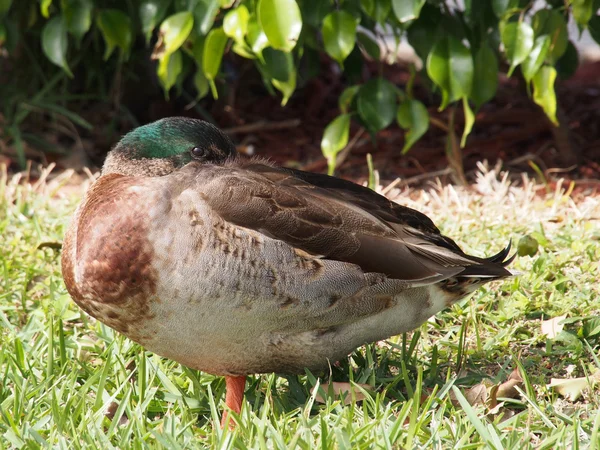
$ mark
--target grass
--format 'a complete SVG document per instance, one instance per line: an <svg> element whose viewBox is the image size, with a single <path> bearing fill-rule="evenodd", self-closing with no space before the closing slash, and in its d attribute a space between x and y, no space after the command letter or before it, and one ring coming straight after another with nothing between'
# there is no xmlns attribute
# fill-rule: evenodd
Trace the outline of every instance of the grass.
<svg viewBox="0 0 600 450"><path fill-rule="evenodd" d="M388 195L431 216L445 233L457 239L466 251L481 255L499 250L510 238L515 242L527 234L540 242L538 254L518 258L511 267L523 274L489 286L435 317L412 333L358 349L349 359L331 367L331 379L356 383L346 399L321 391L326 403L316 402L317 386L326 381L314 374L290 377L271 375L251 377L246 390L246 401L235 431L221 430L218 425L223 402L224 380L155 356L82 313L69 298L60 275L60 251L51 244L59 242L83 190L66 174L32 184L0 170L0 407L0 448L305 448L476 448L517 449L600 448L600 398L597 388L585 391L573 402L547 386L551 378L589 377L600 368L600 293L598 282L600 198L583 198L575 202L560 185L548 192L525 177L520 188L512 187L493 171L483 169L476 184L469 190L447 187L415 192L390 189ZM505 382L516 368L523 381L513 389L513 398L496 399L492 387ZM551 339L541 333L541 320L567 314L563 331ZM484 392L483 399L474 398L474 392Z"/></svg>

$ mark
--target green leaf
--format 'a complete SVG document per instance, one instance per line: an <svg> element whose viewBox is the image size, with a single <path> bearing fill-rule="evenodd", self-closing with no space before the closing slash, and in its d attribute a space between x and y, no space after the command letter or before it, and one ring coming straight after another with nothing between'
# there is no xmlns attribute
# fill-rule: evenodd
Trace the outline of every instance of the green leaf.
<svg viewBox="0 0 600 450"><path fill-rule="evenodd" d="M296 71L292 54L270 48L266 48L263 52L264 64L264 68L266 72L271 78L271 82L283 95L282 105L285 105L295 90L297 79Z"/></svg>
<svg viewBox="0 0 600 450"><path fill-rule="evenodd" d="M516 67L526 59L533 47L533 40L534 32L530 25L524 22L512 22L501 25L501 37L505 50L506 59L510 65L508 76L510 76Z"/></svg>
<svg viewBox="0 0 600 450"><path fill-rule="evenodd" d="M305 0L300 3L301 11L301 16L306 24L316 28L320 27L324 17L326 16L329 10L329 2L321 0Z"/></svg>
<svg viewBox="0 0 600 450"><path fill-rule="evenodd" d="M162 22L159 31L164 49L164 54L171 54L178 50L188 37L192 30L194 21L193 16L190 12L185 11L170 16Z"/></svg>
<svg viewBox="0 0 600 450"><path fill-rule="evenodd" d="M237 42L243 42L248 29L248 25L250 16L248 9L245 5L240 5L240 6L228 12L223 21L223 28L226 35L232 38Z"/></svg>
<svg viewBox="0 0 600 450"><path fill-rule="evenodd" d="M592 16L594 12L594 0L571 0L572 15L576 22L582 27L586 27Z"/></svg>
<svg viewBox="0 0 600 450"><path fill-rule="evenodd" d="M356 86L351 86L345 89L340 96L338 100L338 104L340 109L343 113L347 113L351 105L353 100L360 89L360 85L354 85Z"/></svg>
<svg viewBox="0 0 600 450"><path fill-rule="evenodd" d="M112 9L106 9L99 12L96 19L99 28L106 44L106 50L104 56L105 61L109 58L115 47L119 47L124 55L128 54L132 41L132 37L131 22L128 16L120 10Z"/></svg>
<svg viewBox="0 0 600 450"><path fill-rule="evenodd" d="M541 106L547 116L554 125L558 126L558 122L556 116L557 105L556 94L554 89L554 85L557 73L554 67L549 66L542 66L532 79L533 85L533 99L535 103Z"/></svg>
<svg viewBox="0 0 600 450"><path fill-rule="evenodd" d="M93 5L91 1L87 0L81 0L75 1L64 2L63 5L62 10L66 25L68 31L75 36L78 41L88 32L91 26Z"/></svg>
<svg viewBox="0 0 600 450"><path fill-rule="evenodd" d="M522 62L521 70L527 83L529 83L533 77L538 71L543 64L551 44L551 39L549 35L543 35L536 38L533 48L527 58Z"/></svg>
<svg viewBox="0 0 600 450"><path fill-rule="evenodd" d="M219 0L199 0L193 11L195 27L196 32L201 35L206 35L211 29L220 6Z"/></svg>
<svg viewBox="0 0 600 450"><path fill-rule="evenodd" d="M475 121L475 117L473 112L470 107L467 97L463 97L463 108L464 112L465 124L460 144L462 148L466 145L466 141L468 136L471 132Z"/></svg>
<svg viewBox="0 0 600 450"><path fill-rule="evenodd" d="M40 0L40 11L43 17L47 19L50 17L49 9L52 4L52 0Z"/></svg>
<svg viewBox="0 0 600 450"><path fill-rule="evenodd" d="M578 68L579 62L579 55L576 46L570 41L569 41L567 49L560 59L557 62L555 66L557 73L560 78L564 80L569 78L573 76Z"/></svg>
<svg viewBox="0 0 600 450"><path fill-rule="evenodd" d="M259 22L266 35L271 46L276 49L288 52L292 50L295 46L302 29L302 20L299 8L295 0L258 0L257 10Z"/></svg>
<svg viewBox="0 0 600 450"><path fill-rule="evenodd" d="M146 39L146 43L149 43L155 28L164 17L171 2L171 0L146 0L141 2L138 10L143 33Z"/></svg>
<svg viewBox="0 0 600 450"><path fill-rule="evenodd" d="M442 110L451 102L468 95L471 92L473 80L473 59L469 50L463 43L453 36L447 35L438 40L432 49L427 60L427 73L432 80L442 91L442 103L439 110Z"/></svg>
<svg viewBox="0 0 600 450"><path fill-rule="evenodd" d="M294 92L296 87L297 79L296 71L293 70L289 79L285 81L282 81L274 79L272 80L272 84L281 92L283 96L281 104L283 106L285 106L290 98Z"/></svg>
<svg viewBox="0 0 600 450"><path fill-rule="evenodd" d="M588 30L591 36L594 40L596 43L600 44L600 15L595 15L597 16L592 17L590 21L588 23Z"/></svg>
<svg viewBox="0 0 600 450"><path fill-rule="evenodd" d="M491 0L493 13L499 18L502 18L508 16L521 12L524 8L531 0ZM482 0L472 0L479 2Z"/></svg>
<svg viewBox="0 0 600 450"><path fill-rule="evenodd" d="M429 127L429 114L427 109L419 100L410 99L403 102L398 108L396 118L399 126L405 130L408 130L405 135L405 142L402 150L402 154L406 154L418 139L422 137Z"/></svg>
<svg viewBox="0 0 600 450"><path fill-rule="evenodd" d="M536 37L544 35L549 35L551 39L548 55L550 65L555 63L565 53L568 43L568 32L567 23L562 13L556 10L542 9L535 14L532 19L532 25Z"/></svg>
<svg viewBox="0 0 600 450"><path fill-rule="evenodd" d="M67 31L64 20L61 16L55 16L44 25L41 38L43 51L46 56L51 62L60 67L66 72L69 77L73 78L73 75L69 68L67 61L68 42Z"/></svg>
<svg viewBox="0 0 600 450"><path fill-rule="evenodd" d="M342 114L329 123L325 129L322 139L321 144L322 153L327 159L329 167L329 173L332 174L335 168L336 155L347 145L349 139L350 119L350 114Z"/></svg>
<svg viewBox="0 0 600 450"><path fill-rule="evenodd" d="M358 42L363 51L367 53L369 57L376 61L379 61L381 57L381 49L378 42L370 35L361 31L357 33Z"/></svg>
<svg viewBox="0 0 600 450"><path fill-rule="evenodd" d="M341 65L348 55L350 54L354 47L356 39L356 32L357 22L353 15L345 11L334 11L325 17L323 21L322 30L323 41L326 52Z"/></svg>
<svg viewBox="0 0 600 450"><path fill-rule="evenodd" d="M0 17L4 16L9 10L11 6L12 2L12 0L0 0Z"/></svg>
<svg viewBox="0 0 600 450"><path fill-rule="evenodd" d="M441 17L437 20L430 20L431 17L422 16L418 20L410 25L407 34L408 41L422 61L426 61L433 47L438 40L438 36L440 28L439 23L441 21Z"/></svg>
<svg viewBox="0 0 600 450"><path fill-rule="evenodd" d="M487 42L482 42L481 45L474 58L474 72L472 88L469 97L474 103L477 109L483 104L493 98L496 94L498 83L498 61L495 53Z"/></svg>
<svg viewBox="0 0 600 450"><path fill-rule="evenodd" d="M180 50L173 53L165 53L160 57L158 67L157 73L165 92L168 96L168 91L174 86L182 69L182 56Z"/></svg>
<svg viewBox="0 0 600 450"><path fill-rule="evenodd" d="M392 9L391 0L375 0L374 5L373 12L371 16L378 24L384 25L387 20L391 10Z"/></svg>
<svg viewBox="0 0 600 450"><path fill-rule="evenodd" d="M221 26L211 30L208 34L205 41L204 51L202 57L202 64L204 73L210 84L212 93L214 98L218 98L218 94L214 82L214 80L218 74L227 41L227 36Z"/></svg>
<svg viewBox="0 0 600 450"><path fill-rule="evenodd" d="M252 52L252 49L244 42L246 41L234 41L234 42L231 49L235 53L247 59L255 59L256 55Z"/></svg>
<svg viewBox="0 0 600 450"><path fill-rule="evenodd" d="M392 8L396 17L400 23L404 23L418 18L422 8L425 3L425 0L392 0Z"/></svg>
<svg viewBox="0 0 600 450"><path fill-rule="evenodd" d="M248 30L246 38L248 43L255 54L260 55L265 48L269 46L269 43L267 38L257 19L253 17L250 21L248 25Z"/></svg>
<svg viewBox="0 0 600 450"><path fill-rule="evenodd" d="M195 100L199 100L205 97L208 93L210 88L209 83L202 70L198 69L195 74L194 79L194 85L198 93Z"/></svg>
<svg viewBox="0 0 600 450"><path fill-rule="evenodd" d="M396 113L396 105L397 95L395 86L383 78L375 78L370 80L360 88L357 99L357 107L359 115L369 130L373 134L386 127L394 120Z"/></svg>
<svg viewBox="0 0 600 450"><path fill-rule="evenodd" d="M289 57L289 53L274 49L269 47L270 48L265 49L263 53L265 69L266 69L267 73L271 78L281 81L288 81L291 75L290 70Z"/></svg>

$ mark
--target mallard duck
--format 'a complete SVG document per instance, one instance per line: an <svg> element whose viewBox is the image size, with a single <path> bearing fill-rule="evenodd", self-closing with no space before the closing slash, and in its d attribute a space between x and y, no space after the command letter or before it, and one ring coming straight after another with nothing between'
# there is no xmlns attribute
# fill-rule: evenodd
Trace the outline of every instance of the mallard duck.
<svg viewBox="0 0 600 450"><path fill-rule="evenodd" d="M338 178L276 166L264 160L237 158L235 146L225 134L207 122L172 116L128 132L107 156L101 173L78 208L65 236L62 257L63 278L71 297L87 313L155 353L192 368L226 377L226 406L239 414L247 375L262 373L303 373L306 368L317 371L346 356L357 347L414 329L427 319L488 282L512 275L506 268L510 245L489 259L466 255L453 240L443 235L425 214L392 202L369 189Z"/></svg>

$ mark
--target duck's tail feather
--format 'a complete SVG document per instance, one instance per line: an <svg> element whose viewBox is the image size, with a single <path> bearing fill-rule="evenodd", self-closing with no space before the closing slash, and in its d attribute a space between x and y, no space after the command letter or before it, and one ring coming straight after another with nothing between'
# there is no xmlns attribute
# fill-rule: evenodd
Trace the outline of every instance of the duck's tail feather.
<svg viewBox="0 0 600 450"><path fill-rule="evenodd" d="M506 268L516 257L516 251L512 256L508 257L513 242L509 241L508 245L498 253L488 258L474 258L478 263L465 267L465 270L458 275L461 277L473 277L493 279L509 277L517 274L510 271Z"/></svg>

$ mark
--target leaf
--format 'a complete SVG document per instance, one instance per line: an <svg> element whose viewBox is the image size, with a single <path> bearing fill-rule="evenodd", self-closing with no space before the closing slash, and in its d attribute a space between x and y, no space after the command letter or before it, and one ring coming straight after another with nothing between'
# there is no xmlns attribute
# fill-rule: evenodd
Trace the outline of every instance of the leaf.
<svg viewBox="0 0 600 450"><path fill-rule="evenodd" d="M564 397L573 402L575 402L581 395L584 390L589 389L593 389L596 384L600 381L600 371L597 371L588 378L588 377L566 379L552 378L548 387L552 387L557 392Z"/></svg>
<svg viewBox="0 0 600 450"><path fill-rule="evenodd" d="M112 53L115 47L119 47L124 55L128 54L132 41L131 21L127 15L121 11L116 9L106 9L99 12L96 19L99 28L102 34L107 47L104 56L104 60L108 59Z"/></svg>
<svg viewBox="0 0 600 450"><path fill-rule="evenodd" d="M353 401L357 402L366 398L366 395L361 391L356 389L356 386L360 386L366 391L372 390L371 386L367 384L352 383L344 382L332 382L330 383L324 383L319 386L319 392L321 389L329 396L342 397L344 405L350 405ZM327 403L327 400L318 392L315 396L315 400L320 403ZM314 396L314 391L312 393Z"/></svg>
<svg viewBox="0 0 600 450"><path fill-rule="evenodd" d="M542 66L532 79L533 85L533 99L535 103L541 106L547 116L555 126L558 126L558 122L556 116L557 105L556 94L554 88L554 84L557 73L554 67L548 66Z"/></svg>
<svg viewBox="0 0 600 450"><path fill-rule="evenodd" d="M323 41L326 52L341 65L348 55L350 54L354 47L356 39L356 32L357 22L353 15L343 10L341 11L335 11L327 15L323 21L322 30Z"/></svg>
<svg viewBox="0 0 600 450"><path fill-rule="evenodd" d="M359 31L357 35L358 42L362 50L370 57L375 61L379 61L381 57L381 49L379 44L375 38L368 34L363 31Z"/></svg>
<svg viewBox="0 0 600 450"><path fill-rule="evenodd" d="M547 56L551 43L551 39L549 35L543 35L536 38L534 45L529 55L522 63L521 70L527 83L529 83L535 74L539 70Z"/></svg>
<svg viewBox="0 0 600 450"><path fill-rule="evenodd" d="M583 28L587 26L594 12L594 0L571 0L572 15L576 22Z"/></svg>
<svg viewBox="0 0 600 450"><path fill-rule="evenodd" d="M40 12L44 18L48 19L50 16L49 9L52 4L52 0L40 0Z"/></svg>
<svg viewBox="0 0 600 450"><path fill-rule="evenodd" d="M567 79L574 75L577 70L579 63L579 55L576 46L569 40L566 50L556 63L555 67L557 71L558 76L562 79Z"/></svg>
<svg viewBox="0 0 600 450"><path fill-rule="evenodd" d="M360 85L355 85L347 88L343 91L338 100L338 104L340 109L343 113L347 113L351 105L353 100L360 89Z"/></svg>
<svg viewBox="0 0 600 450"><path fill-rule="evenodd" d="M423 136L429 127L429 114L427 108L419 100L410 99L405 101L399 106L396 117L398 123L400 127L407 131L404 138L405 142L401 152L402 154L406 154L418 139Z"/></svg>
<svg viewBox="0 0 600 450"><path fill-rule="evenodd" d="M178 50L188 37L192 31L194 20L193 16L189 11L185 11L170 16L162 22L159 31L160 36L162 39L163 50L165 54L171 54Z"/></svg>
<svg viewBox="0 0 600 450"><path fill-rule="evenodd" d="M261 52L270 45L269 44L267 37L256 18L251 18L248 26L248 30L246 39L252 50L256 54L260 56Z"/></svg>
<svg viewBox="0 0 600 450"><path fill-rule="evenodd" d="M543 9L536 12L532 19L532 24L535 36L549 35L551 39L548 56L550 64L555 64L558 59L563 55L567 48L568 42L568 32L567 23L562 13L555 10Z"/></svg>
<svg viewBox="0 0 600 450"><path fill-rule="evenodd" d="M565 324L561 322L568 316L564 315L558 316L548 320L541 321L541 333L550 339L554 339L563 329Z"/></svg>
<svg viewBox="0 0 600 450"><path fill-rule="evenodd" d="M471 132L475 121L475 117L473 112L469 104L467 97L463 97L463 106L465 121L464 129L462 134L460 146L463 147L466 145L466 141L468 136Z"/></svg>
<svg viewBox="0 0 600 450"><path fill-rule="evenodd" d="M68 42L67 31L64 20L61 16L55 16L44 25L41 38L43 52L50 61L56 65L62 68L69 77L73 78L73 75L69 68L67 61Z"/></svg>
<svg viewBox="0 0 600 450"><path fill-rule="evenodd" d="M202 65L204 73L210 84L212 93L214 98L218 98L218 94L214 82L214 80L218 74L227 41L227 37L221 26L220 28L215 28L209 32L206 38L202 58Z"/></svg>
<svg viewBox="0 0 600 450"><path fill-rule="evenodd" d="M519 386L519 387L523 385L523 379L518 369L514 369L511 373L506 381L499 385L495 393L496 397L507 398L518 398L520 394L516 387Z"/></svg>
<svg viewBox="0 0 600 450"><path fill-rule="evenodd" d="M425 4L425 0L392 0L392 8L396 17L400 23L404 23L418 18L421 10L424 4Z"/></svg>
<svg viewBox="0 0 600 450"><path fill-rule="evenodd" d="M209 83L204 74L200 69L196 71L194 78L194 85L198 93L195 100L199 100L205 97L208 93L210 88Z"/></svg>
<svg viewBox="0 0 600 450"><path fill-rule="evenodd" d="M1 17L6 14L9 10L11 6L12 2L12 0L0 0L0 17Z"/></svg>
<svg viewBox="0 0 600 450"><path fill-rule="evenodd" d="M373 12L371 16L378 24L384 25L389 15L392 8L391 1L389 0L375 0L374 5Z"/></svg>
<svg viewBox="0 0 600 450"><path fill-rule="evenodd" d="M469 97L474 103L477 110L485 103L494 97L496 93L498 84L498 61L495 53L487 42L482 42L481 45L474 58L474 72L472 88Z"/></svg>
<svg viewBox="0 0 600 450"><path fill-rule="evenodd" d="M600 44L600 15L595 15L597 16L592 17L590 21L588 23L588 30L591 36L594 40L596 43Z"/></svg>
<svg viewBox="0 0 600 450"><path fill-rule="evenodd" d="M305 0L300 3L301 11L301 16L306 24L311 26L315 28L319 28L321 26L323 19L327 14L329 10L329 6L327 1L319 0Z"/></svg>
<svg viewBox="0 0 600 450"><path fill-rule="evenodd" d="M533 256L537 253L539 248L539 244L537 240L533 236L529 235L524 235L519 241L517 247L517 252L518 256Z"/></svg>
<svg viewBox="0 0 600 450"><path fill-rule="evenodd" d="M276 80L283 81L289 81L291 74L291 68L293 68L293 63L291 66L289 61L294 62L289 58L290 54L271 48L267 48L263 53L265 69L270 77Z"/></svg>
<svg viewBox="0 0 600 450"><path fill-rule="evenodd" d="M487 387L484 383L480 383L465 391L464 396L470 405L475 405L480 404L485 405L487 401L488 397L488 391Z"/></svg>
<svg viewBox="0 0 600 450"><path fill-rule="evenodd" d="M600 334L600 316L592 317L584 320L582 330L582 337L589 339L594 337Z"/></svg>
<svg viewBox="0 0 600 450"><path fill-rule="evenodd" d="M393 121L396 114L396 101L397 95L395 86L388 81L380 77L371 79L360 88L357 99L357 107L359 115L366 125L369 130L373 134L386 127Z"/></svg>
<svg viewBox="0 0 600 450"><path fill-rule="evenodd" d="M350 121L350 114L342 114L329 123L325 129L321 142L321 150L328 162L329 169L329 173L332 174L335 167L336 157L339 152L347 145L349 137Z"/></svg>
<svg viewBox="0 0 600 450"><path fill-rule="evenodd" d="M407 39L421 60L426 62L433 47L438 40L438 38L440 27L438 22L430 20L429 17L422 16L416 22L412 23L407 33Z"/></svg>
<svg viewBox="0 0 600 450"><path fill-rule="evenodd" d="M510 65L508 76L510 76L516 67L527 58L533 47L533 40L534 32L530 25L524 22L509 22L501 26L501 37L504 48L506 59Z"/></svg>
<svg viewBox="0 0 600 450"><path fill-rule="evenodd" d="M201 35L207 35L212 28L216 16L219 11L220 4L218 0L198 0L198 1L193 11L195 27L196 32Z"/></svg>
<svg viewBox="0 0 600 450"><path fill-rule="evenodd" d="M270 48L266 48L263 52L266 72L271 76L271 83L283 94L282 105L285 105L293 93L296 87L296 82L297 76L292 54Z"/></svg>
<svg viewBox="0 0 600 450"><path fill-rule="evenodd" d="M77 1L64 2L62 10L66 25L68 31L75 36L78 41L89 31L92 21L92 14L93 4L88 0L81 0Z"/></svg>
<svg viewBox="0 0 600 450"><path fill-rule="evenodd" d="M240 6L228 12L223 21L223 28L226 35L232 38L237 42L244 42L244 38L248 30L248 26L250 15L246 5L240 5Z"/></svg>
<svg viewBox="0 0 600 450"><path fill-rule="evenodd" d="M499 18L501 18L508 13L513 12L519 11L520 7L519 6L519 0L492 0L492 9L495 15ZM474 0L479 1L481 0Z"/></svg>
<svg viewBox="0 0 600 450"><path fill-rule="evenodd" d="M164 53L160 58L157 73L166 94L175 84L178 77L182 70L182 56L180 50L173 53Z"/></svg>
<svg viewBox="0 0 600 450"><path fill-rule="evenodd" d="M442 91L442 103L439 110L442 110L451 102L468 95L471 92L473 80L473 59L469 50L463 43L453 36L447 35L440 38L436 43L432 49L427 60L427 73L432 80Z"/></svg>
<svg viewBox="0 0 600 450"><path fill-rule="evenodd" d="M288 52L292 50L295 46L302 29L302 20L299 8L295 0L258 0L257 10L259 23L264 31L271 46L276 49Z"/></svg>
<svg viewBox="0 0 600 450"><path fill-rule="evenodd" d="M141 2L138 10L143 34L144 32L147 44L150 40L153 32L158 23L164 18L168 7L171 5L171 0L146 0Z"/></svg>

